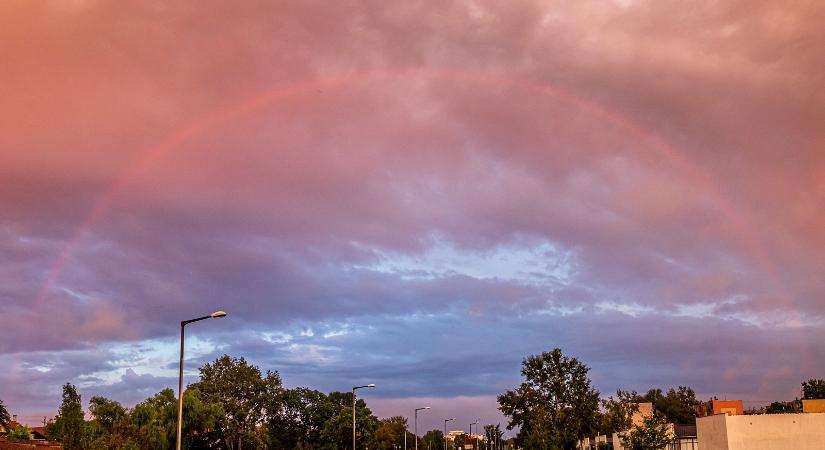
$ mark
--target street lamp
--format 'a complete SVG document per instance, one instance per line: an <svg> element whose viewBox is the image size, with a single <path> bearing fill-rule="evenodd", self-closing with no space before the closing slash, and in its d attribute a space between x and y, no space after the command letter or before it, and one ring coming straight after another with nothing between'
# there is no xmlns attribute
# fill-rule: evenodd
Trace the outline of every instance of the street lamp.
<svg viewBox="0 0 825 450"><path fill-rule="evenodd" d="M352 426L353 434L353 446L352 450L355 450L356 446L356 390L363 388L373 388L377 385L371 383L371 384L361 386L357 386L352 388L352 397L353 403L352 410L353 428Z"/></svg>
<svg viewBox="0 0 825 450"><path fill-rule="evenodd" d="M444 419L444 437L443 435L444 441L444 449L447 450L447 424L449 421L453 421L457 419L455 418L452 418L448 419Z"/></svg>
<svg viewBox="0 0 825 450"><path fill-rule="evenodd" d="M225 311L216 311L209 315L193 319L181 321L180 324L180 352L179 375L178 408L177 430L176 443L176 450L181 450L182 434L183 388L184 344L184 339L185 335L184 330L186 325L192 323L213 318L221 318L227 315Z"/></svg>
<svg viewBox="0 0 825 450"><path fill-rule="evenodd" d="M414 411L414 422L415 446L415 450L418 450L418 444L417 423L417 412L421 410L427 410L432 408L428 406L425 407L417 408ZM406 438L406 429L405 431L405 438ZM406 439L405 439L405 443L406 443ZM405 449L406 450L406 446Z"/></svg>
<svg viewBox="0 0 825 450"><path fill-rule="evenodd" d="M475 422L471 423L469 428L470 432L469 438L471 439L471 443L473 438L472 430L472 426L478 424L480 419L477 419ZM476 445L477 443L477 438L476 440ZM475 446L477 447L477 445ZM477 450L479 449L475 449Z"/></svg>

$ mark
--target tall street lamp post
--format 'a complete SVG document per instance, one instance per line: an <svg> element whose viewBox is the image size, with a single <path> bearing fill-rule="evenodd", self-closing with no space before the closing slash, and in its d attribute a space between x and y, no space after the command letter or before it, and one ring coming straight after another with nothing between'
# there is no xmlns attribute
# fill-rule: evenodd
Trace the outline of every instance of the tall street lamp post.
<svg viewBox="0 0 825 450"><path fill-rule="evenodd" d="M352 388L352 398L353 402L352 407L352 417L353 445L352 450L355 450L356 446L356 390L363 388L373 388L377 385L371 383L371 384L361 386L357 386Z"/></svg>
<svg viewBox="0 0 825 450"><path fill-rule="evenodd" d="M444 442L444 450L447 450L447 423L456 419L457 418L452 418L448 419L444 419L444 436L443 434Z"/></svg>
<svg viewBox="0 0 825 450"><path fill-rule="evenodd" d="M183 400L183 384L184 350L185 326L188 324L212 318L221 318L227 315L225 311L216 311L209 315L193 319L181 321L180 324L180 352L179 375L178 406L177 431L176 440L176 450L181 450L182 434L182 422Z"/></svg>
<svg viewBox="0 0 825 450"><path fill-rule="evenodd" d="M477 425L479 423L479 419L476 420L476 421L470 424L470 429L469 427L470 433L469 438L471 439L471 443L473 439L472 428L473 425ZM476 445L477 443L477 438L476 440ZM478 450L477 448L475 449ZM477 447L477 445L475 446Z"/></svg>
<svg viewBox="0 0 825 450"><path fill-rule="evenodd" d="M418 450L418 444L417 423L417 415L418 411L431 409L431 407L427 406L426 407L416 408L414 412L414 423L415 445L415 450ZM405 431L405 438L406 436L406 429Z"/></svg>

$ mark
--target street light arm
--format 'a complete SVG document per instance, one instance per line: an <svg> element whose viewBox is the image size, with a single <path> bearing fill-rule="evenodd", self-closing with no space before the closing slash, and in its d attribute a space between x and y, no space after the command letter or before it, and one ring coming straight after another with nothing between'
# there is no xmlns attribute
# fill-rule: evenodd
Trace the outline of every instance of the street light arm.
<svg viewBox="0 0 825 450"><path fill-rule="evenodd" d="M194 319L186 320L180 322L180 351L179 372L178 395L178 408L177 419L176 442L176 450L181 450L182 440L182 430L183 398L184 353L185 325L195 322L207 319L225 317L227 314L223 311L216 311L209 315L200 317Z"/></svg>
<svg viewBox="0 0 825 450"><path fill-rule="evenodd" d="M201 317L198 318L181 321L181 326L184 326L188 324L208 319L213 318L211 317L213 316L210 315Z"/></svg>
<svg viewBox="0 0 825 450"><path fill-rule="evenodd" d="M215 318L221 318L227 316L226 312L222 311L216 311L212 313L212 314L192 319L181 321L181 325L182 327L190 323L196 322L208 319Z"/></svg>

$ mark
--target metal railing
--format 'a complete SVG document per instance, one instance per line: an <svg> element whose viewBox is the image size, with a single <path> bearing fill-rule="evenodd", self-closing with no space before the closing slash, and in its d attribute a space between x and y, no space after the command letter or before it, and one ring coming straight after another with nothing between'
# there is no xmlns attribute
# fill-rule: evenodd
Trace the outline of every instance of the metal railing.
<svg viewBox="0 0 825 450"><path fill-rule="evenodd" d="M699 447L697 439L694 436L689 438L677 438L668 446L668 450L698 450Z"/></svg>

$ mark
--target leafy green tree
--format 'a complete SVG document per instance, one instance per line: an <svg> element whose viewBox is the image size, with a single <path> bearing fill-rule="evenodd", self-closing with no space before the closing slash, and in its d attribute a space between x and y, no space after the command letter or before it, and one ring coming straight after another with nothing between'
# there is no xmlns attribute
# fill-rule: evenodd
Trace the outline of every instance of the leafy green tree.
<svg viewBox="0 0 825 450"><path fill-rule="evenodd" d="M168 388L138 404L133 408L130 414L130 422L137 430L137 441L141 448L157 450L168 450L174 447L176 432L177 408L177 399L173 390Z"/></svg>
<svg viewBox="0 0 825 450"><path fill-rule="evenodd" d="M658 414L645 418L643 424L630 430L622 438L622 445L629 450L664 450L672 443L673 438L664 417Z"/></svg>
<svg viewBox="0 0 825 450"><path fill-rule="evenodd" d="M442 450L444 443L444 436L441 430L434 429L429 431L425 433L420 442L419 450Z"/></svg>
<svg viewBox="0 0 825 450"><path fill-rule="evenodd" d="M128 414L128 425L131 431L122 433L119 438L125 445L133 443L140 448L158 450L168 450L175 447L177 427L177 398L173 390L167 388L155 395L136 405ZM189 387L184 393L183 401L182 446L188 449L196 449L211 448L212 444L220 439L217 430L218 419L224 414L220 404L204 402L198 389Z"/></svg>
<svg viewBox="0 0 825 450"><path fill-rule="evenodd" d="M375 440L378 448L382 450L388 450L392 449L397 445L403 445L404 440L404 436L407 431L407 419L401 416L395 416L381 420L379 425L375 432ZM413 436L409 435L410 443L414 445Z"/></svg>
<svg viewBox="0 0 825 450"><path fill-rule="evenodd" d="M615 399L612 395L601 402L604 410L601 429L602 433L609 434L625 431L631 428L633 415L639 410L639 395L634 391L629 391L617 390Z"/></svg>
<svg viewBox="0 0 825 450"><path fill-rule="evenodd" d="M791 413L795 412L795 408L794 408L792 403L784 402L774 402L767 406L764 413L769 414L782 414Z"/></svg>
<svg viewBox="0 0 825 450"><path fill-rule="evenodd" d="M63 386L62 401L58 415L55 420L54 431L55 436L62 443L64 450L79 450L83 449L84 436L86 429L83 412L81 398L74 385L67 383Z"/></svg>
<svg viewBox="0 0 825 450"><path fill-rule="evenodd" d="M806 400L817 399L825 399L825 379L811 379L802 383L803 396L802 398Z"/></svg>
<svg viewBox="0 0 825 450"><path fill-rule="evenodd" d="M7 409L2 400L0 400L0 424L3 428L7 428L11 421L11 417Z"/></svg>
<svg viewBox="0 0 825 450"><path fill-rule="evenodd" d="M183 403L182 444L185 448L192 449L212 448L212 444L220 440L218 433L218 422L224 415L223 405L216 403L209 403L202 400L201 394L197 388L191 387L184 392Z"/></svg>
<svg viewBox="0 0 825 450"><path fill-rule="evenodd" d="M461 434L456 436L455 436L452 443L452 448L456 449L457 450L463 450L466 443L469 443L469 435L465 434ZM449 444L448 447L449 449Z"/></svg>
<svg viewBox="0 0 825 450"><path fill-rule="evenodd" d="M486 440L494 444L500 442L503 436L503 432L501 429L499 424L494 425L490 424L484 426L484 433Z"/></svg>
<svg viewBox="0 0 825 450"><path fill-rule="evenodd" d="M17 440L31 440L31 430L27 426L23 425L18 425L12 429L7 432L7 438Z"/></svg>
<svg viewBox="0 0 825 450"><path fill-rule="evenodd" d="M660 389L651 389L641 398L645 401L653 403L654 410L662 414L667 422L681 424L695 424L696 417L695 408L697 402L694 391L690 387L680 386L676 389L671 388L665 393Z"/></svg>
<svg viewBox="0 0 825 450"><path fill-rule="evenodd" d="M336 414L341 405L336 405L322 392L305 388L284 389L275 396L268 399L270 403L266 409L271 412L267 418L267 427L269 446L273 449L293 450L299 446L303 449L319 448L321 437L326 421Z"/></svg>
<svg viewBox="0 0 825 450"><path fill-rule="evenodd" d="M325 424L321 436L322 449L341 450L352 449L352 393L332 392L328 397L336 407L337 412ZM356 403L356 424L357 448L375 448L374 434L379 425L379 421L367 406L363 399L358 399Z"/></svg>
<svg viewBox="0 0 825 450"><path fill-rule="evenodd" d="M116 401L107 399L99 396L94 396L90 399L89 412L93 420L97 422L103 429L107 433L111 434L114 430L115 426L125 419L127 415L127 411L121 404Z"/></svg>
<svg viewBox="0 0 825 450"><path fill-rule="evenodd" d="M593 388L587 375L589 368L577 359L565 357L559 348L551 351L529 357L523 361L521 373L526 380L515 390L506 392L498 397L499 408L510 420L507 429L520 428L517 438L517 444L527 450L540 449L563 449L574 448L578 440L593 431L599 403L599 392Z"/></svg>
<svg viewBox="0 0 825 450"><path fill-rule="evenodd" d="M191 385L200 391L202 399L207 403L215 403L223 405L223 415L218 422L218 426L228 450L240 450L245 447L252 448L263 446L262 437L258 432L259 425L265 423L267 416L266 406L271 405L270 398L276 397L282 388L280 377L277 372L267 372L264 377L259 369L242 358L233 358L225 355L200 368L200 381Z"/></svg>

